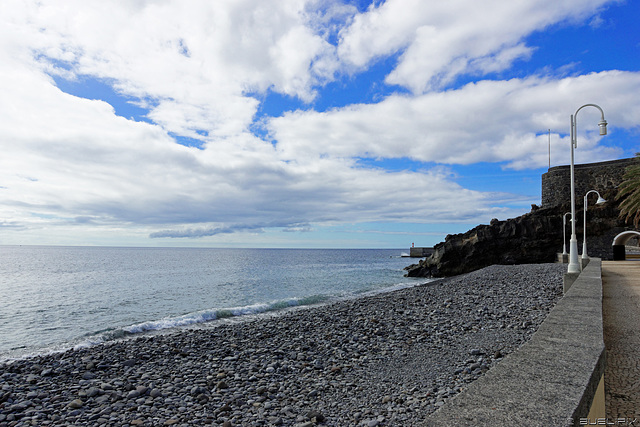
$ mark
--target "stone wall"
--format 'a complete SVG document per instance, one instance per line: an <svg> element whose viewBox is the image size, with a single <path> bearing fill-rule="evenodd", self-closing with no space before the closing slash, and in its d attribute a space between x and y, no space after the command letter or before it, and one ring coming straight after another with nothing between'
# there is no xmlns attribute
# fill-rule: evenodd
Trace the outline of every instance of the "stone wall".
<svg viewBox="0 0 640 427"><path fill-rule="evenodd" d="M624 159L604 162L574 165L576 193L576 206L581 207L583 202L583 198L586 193L591 190L596 190L602 193L603 191L616 189L622 181L626 168L634 162L635 158ZM548 172L542 175L542 198L541 202L543 207L552 207L561 205L566 203L570 203L570 165L551 167Z"/></svg>
<svg viewBox="0 0 640 427"><path fill-rule="evenodd" d="M601 259L592 259L579 276L565 295L556 305L530 340L458 394L425 420L424 426L445 427L474 426L575 426L584 425L591 420L604 419L604 389L600 387L605 368L605 346L603 336ZM596 397L601 404L594 408Z"/></svg>
<svg viewBox="0 0 640 427"><path fill-rule="evenodd" d="M410 250L410 257L414 257L419 258L426 257L432 255L434 251L434 247L411 247Z"/></svg>

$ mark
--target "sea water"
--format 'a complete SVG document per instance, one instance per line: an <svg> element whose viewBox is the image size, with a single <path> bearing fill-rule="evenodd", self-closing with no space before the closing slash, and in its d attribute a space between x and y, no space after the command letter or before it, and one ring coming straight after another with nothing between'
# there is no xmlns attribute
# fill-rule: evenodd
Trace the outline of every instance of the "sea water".
<svg viewBox="0 0 640 427"><path fill-rule="evenodd" d="M416 285L425 279L403 278L403 268L413 260L400 257L402 250L249 249L82 247L0 246L0 361L81 346L192 325L213 324L229 318L240 318L266 312L279 312L290 307L310 305Z"/></svg>

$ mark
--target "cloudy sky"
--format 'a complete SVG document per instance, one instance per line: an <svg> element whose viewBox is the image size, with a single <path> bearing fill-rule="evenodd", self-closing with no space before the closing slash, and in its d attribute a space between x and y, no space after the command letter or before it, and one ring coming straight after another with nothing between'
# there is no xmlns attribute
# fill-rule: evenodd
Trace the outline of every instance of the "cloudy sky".
<svg viewBox="0 0 640 427"><path fill-rule="evenodd" d="M3 0L0 4L0 244L275 247L402 248L428 246L494 218L505 219L529 212L532 203L540 204L540 175L552 166L570 162L569 116L586 103L600 104L609 123L609 136L598 137L599 111L588 107L579 112L576 163L626 158L640 150L640 6L631 0L374 0Z"/></svg>

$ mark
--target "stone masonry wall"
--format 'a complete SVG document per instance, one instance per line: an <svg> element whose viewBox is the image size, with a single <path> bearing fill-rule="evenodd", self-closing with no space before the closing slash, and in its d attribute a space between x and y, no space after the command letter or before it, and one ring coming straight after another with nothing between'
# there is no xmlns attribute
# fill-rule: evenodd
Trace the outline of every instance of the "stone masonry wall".
<svg viewBox="0 0 640 427"><path fill-rule="evenodd" d="M591 190L596 190L601 193L610 190L615 190L622 181L626 167L634 162L635 158L625 159L595 163L574 165L576 193L576 205L581 207L584 195ZM542 175L542 207L548 208L561 205L570 202L570 165L551 167L548 172Z"/></svg>
<svg viewBox="0 0 640 427"><path fill-rule="evenodd" d="M625 159L595 163L575 165L576 205L577 222L576 229L580 251L582 247L583 225L583 200L585 194L591 190L596 190L609 202L599 207L595 205L596 195L591 195L587 215L588 255L608 260L612 259L612 243L615 236L621 232L629 229L628 225L618 218L619 211L618 203L615 199L618 187L623 180L623 176L627 167L637 161L636 157ZM564 206L568 212L570 208L570 165L552 167L548 172L542 175L542 207L547 208ZM570 227L567 222L567 246Z"/></svg>

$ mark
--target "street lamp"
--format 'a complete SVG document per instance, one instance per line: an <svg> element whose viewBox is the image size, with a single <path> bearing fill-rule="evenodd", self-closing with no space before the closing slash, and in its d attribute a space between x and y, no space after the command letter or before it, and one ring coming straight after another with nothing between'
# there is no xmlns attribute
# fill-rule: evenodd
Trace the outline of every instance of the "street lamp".
<svg viewBox="0 0 640 427"><path fill-rule="evenodd" d="M563 215L563 250L562 255L568 255L566 248L566 217L567 215L571 215L571 212L568 212Z"/></svg>
<svg viewBox="0 0 640 427"><path fill-rule="evenodd" d="M605 203L607 201L601 197L599 193L595 190L590 190L585 194L584 199L584 211L583 234L583 242L582 259L588 259L587 251L586 234L586 223L587 201L587 196L592 192L597 194L598 196L596 203L598 205Z"/></svg>
<svg viewBox="0 0 640 427"><path fill-rule="evenodd" d="M572 232L570 242L570 248L568 269L567 273L578 273L582 270L578 260L578 252L577 239L575 231L575 189L574 166L574 148L577 148L577 115L580 110L585 107L590 106L597 108L601 113L601 120L598 124L600 131L600 135L606 135L607 131L606 127L607 125L602 108L595 104L586 104L577 109L574 115L571 115L571 125L570 129L571 139L571 161L570 168L571 190L571 198Z"/></svg>

